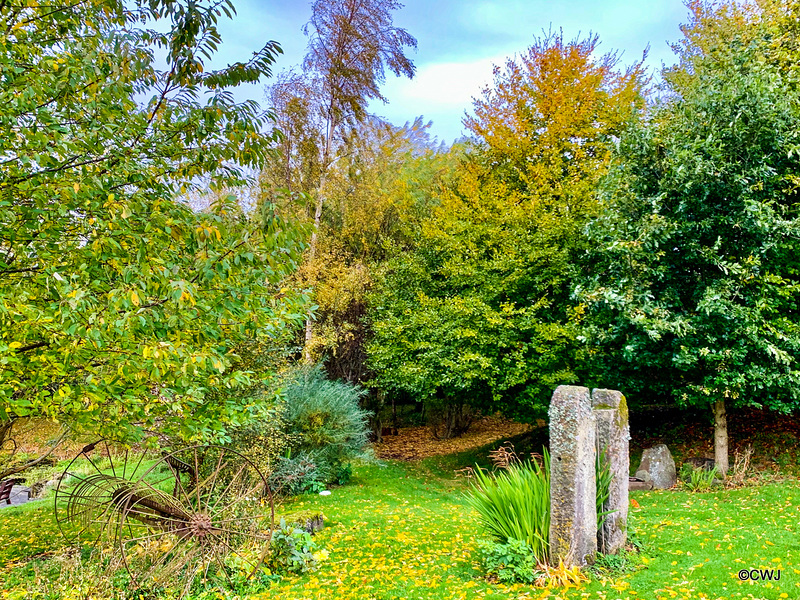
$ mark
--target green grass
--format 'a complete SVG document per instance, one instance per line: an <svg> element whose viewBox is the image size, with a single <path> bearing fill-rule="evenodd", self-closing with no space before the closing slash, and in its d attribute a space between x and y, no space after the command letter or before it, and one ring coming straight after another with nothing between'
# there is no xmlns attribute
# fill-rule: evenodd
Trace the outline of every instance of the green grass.
<svg viewBox="0 0 800 600"><path fill-rule="evenodd" d="M577 590L537 590L525 585L503 586L486 582L477 555L477 541L482 535L477 517L464 498L465 482L453 477L441 460L409 464L364 465L355 469L352 484L334 490L330 497L303 496L282 508L289 512L323 511L328 526L315 537L317 542L331 553L315 574L285 578L267 591L239 598L294 600L339 598L360 600L489 598L500 599L534 598L614 600L618 598L679 599L800 598L800 487L795 480L739 490L696 493L681 491L636 492L632 496L641 507L632 509L629 522L645 552L628 563L626 569L599 570L593 581ZM51 502L0 510L0 595L2 599L83 597L93 589L91 577L97 577L89 559L65 552L51 515ZM768 583L739 582L736 572L745 568L781 568L781 581ZM117 583L117 591L125 589L123 577Z"/></svg>

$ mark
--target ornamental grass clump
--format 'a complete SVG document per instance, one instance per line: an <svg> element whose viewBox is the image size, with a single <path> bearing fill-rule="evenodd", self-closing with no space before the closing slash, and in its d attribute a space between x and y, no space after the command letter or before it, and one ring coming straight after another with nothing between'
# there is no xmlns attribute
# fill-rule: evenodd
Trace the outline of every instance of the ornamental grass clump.
<svg viewBox="0 0 800 600"><path fill-rule="evenodd" d="M549 547L548 541L550 522L550 475L549 454L545 451L541 464L533 461L514 462L501 472L494 474L486 473L479 469L475 469L473 488L467 497L468 502L478 513L484 527L492 537L501 543L506 544L511 540L523 541L530 549L537 563L543 564L547 562Z"/></svg>

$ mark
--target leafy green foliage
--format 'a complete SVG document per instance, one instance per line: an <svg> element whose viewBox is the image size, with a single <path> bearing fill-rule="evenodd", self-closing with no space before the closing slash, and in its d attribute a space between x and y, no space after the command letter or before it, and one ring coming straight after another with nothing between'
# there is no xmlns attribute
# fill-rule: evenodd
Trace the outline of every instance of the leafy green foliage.
<svg viewBox="0 0 800 600"><path fill-rule="evenodd" d="M793 71L781 67L776 48L782 48L783 30L766 9L771 3L705 5L693 2L693 20L687 27L679 68L667 76L669 94L646 123L631 129L621 140L618 158L604 191L605 212L591 225L593 275L576 293L588 305L586 337L592 343L604 386L625 390L634 400L655 397L703 407L723 402L737 407L751 405L785 412L800 407L800 372L795 358L800 350L800 328L796 316L800 280L797 182L800 175L800 156L797 151L798 95ZM716 462L727 466L727 447Z"/></svg>
<svg viewBox="0 0 800 600"><path fill-rule="evenodd" d="M316 360L324 361L327 373L333 378L364 384L372 377L367 362L366 346L371 336L371 321L368 300L373 287L374 272L388 257L395 256L412 247L421 222L429 212L433 193L456 159L438 147L427 131L429 125L418 120L399 128L377 120L369 120L354 127L343 144L340 158L328 169L322 193L326 198L321 220L317 253L305 262L297 277L300 286L313 288L316 309L313 338L306 341L306 351Z"/></svg>
<svg viewBox="0 0 800 600"><path fill-rule="evenodd" d="M596 500L597 526L599 530L610 512L606 510L606 504L610 495L610 487L612 479L609 462L605 451L602 450L596 453L595 469L596 481Z"/></svg>
<svg viewBox="0 0 800 600"><path fill-rule="evenodd" d="M307 493L317 493L325 489L325 480L330 477L330 472L320 469L316 457L305 452L292 453L290 450L286 455L278 458L274 463L269 476L269 485L274 493L283 496L290 496Z"/></svg>
<svg viewBox="0 0 800 600"><path fill-rule="evenodd" d="M495 577L502 583L522 583L533 584L543 571L538 570L534 553L531 547L521 540L510 539L503 543L499 543L483 540L479 542L484 568L489 575Z"/></svg>
<svg viewBox="0 0 800 600"><path fill-rule="evenodd" d="M292 437L287 431L286 424L282 417L280 406L264 408L247 421L230 432L230 446L247 457L266 475L273 473L291 446Z"/></svg>
<svg viewBox="0 0 800 600"><path fill-rule="evenodd" d="M691 491L702 492L710 490L714 484L714 480L720 478L720 475L715 467L711 469L707 469L700 467L694 467L686 462L681 468L680 473L680 478L682 483L685 488Z"/></svg>
<svg viewBox="0 0 800 600"><path fill-rule="evenodd" d="M284 416L289 432L293 437L292 452L298 456L304 456L307 461L314 464L321 480L326 482L338 477L345 464L356 458L365 456L368 439L368 413L359 407L359 400L365 395L365 390L345 382L327 380L321 365L311 367L302 367L291 373L285 384L283 392L285 404Z"/></svg>
<svg viewBox="0 0 800 600"><path fill-rule="evenodd" d="M296 574L302 574L317 569L317 561L322 555L311 535L303 529L293 524L287 524L285 519L281 519L279 527L273 531L270 543L269 563L275 571Z"/></svg>
<svg viewBox="0 0 800 600"><path fill-rule="evenodd" d="M377 279L372 318L375 337L368 350L377 386L436 406L459 402L530 419L544 415L554 386L577 381L582 357L577 337L581 313L570 300L570 283L586 245L581 229L598 210L594 188L607 167L614 140L640 104L640 65L619 73L614 54L596 60L597 37L567 41L558 33L541 38L519 58L496 70L494 83L475 104L475 114L465 121L477 138L449 184L437 194L438 203L429 219L423 222L416 252L389 262Z"/></svg>
<svg viewBox="0 0 800 600"><path fill-rule="evenodd" d="M155 424L188 439L219 436L225 422L245 419L247 411L233 394L209 399L208 390L249 386L252 374L237 365L237 347L255 338L278 346L306 310L303 296L280 287L301 256L303 235L264 206L260 215L244 215L232 196L221 198L208 212L196 213L176 198L205 176L221 186L242 183L244 169L258 166L265 158L273 137L260 133L267 119L254 102L234 103L229 87L267 75L279 47L271 41L247 63L237 63L213 72L203 67L220 42L216 19L233 11L230 2L82 2L52 10L48 4L12 1L4 3L0 35L0 257L0 421L26 416L43 416L116 438L138 438ZM157 48L166 48L167 69L159 68L154 54Z"/></svg>
<svg viewBox="0 0 800 600"><path fill-rule="evenodd" d="M602 577L618 577L628 573L634 572L646 567L646 563L642 559L641 550L637 548L631 549L625 548L621 548L616 554L597 554L595 564L589 569L593 572Z"/></svg>
<svg viewBox="0 0 800 600"><path fill-rule="evenodd" d="M511 540L515 540L530 549L535 563L546 563L549 555L550 504L550 479L549 454L545 453L542 466L535 462L527 462L511 465L508 469L493 475L486 474L479 467L474 471L475 483L467 498L468 502L478 513L485 529L502 544L509 544ZM508 549L518 550L518 547Z"/></svg>

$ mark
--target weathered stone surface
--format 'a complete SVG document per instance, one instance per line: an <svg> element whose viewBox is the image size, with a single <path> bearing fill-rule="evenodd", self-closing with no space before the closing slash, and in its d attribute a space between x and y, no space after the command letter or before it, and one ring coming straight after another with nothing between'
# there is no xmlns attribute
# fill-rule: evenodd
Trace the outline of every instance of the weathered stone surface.
<svg viewBox="0 0 800 600"><path fill-rule="evenodd" d="M629 490L652 490L653 486L652 482L646 482L638 478L629 477L629 485L628 483Z"/></svg>
<svg viewBox="0 0 800 600"><path fill-rule="evenodd" d="M668 448L665 444L659 444L651 448L646 449L643 453L641 462L636 472L636 477L648 482L652 482L654 489L667 489L672 487L677 483L677 479L675 463Z"/></svg>
<svg viewBox="0 0 800 600"><path fill-rule="evenodd" d="M14 506L26 503L30 498L30 488L22 485L14 485L11 489L9 500L10 500L10 504L8 504L4 501L0 502L0 509L1 509L7 506Z"/></svg>
<svg viewBox="0 0 800 600"><path fill-rule="evenodd" d="M567 566L582 566L593 563L597 550L595 452L595 421L588 388L573 386L559 386L554 393L549 410L551 467L551 519L549 536L551 560L557 563L561 558Z"/></svg>
<svg viewBox="0 0 800 600"><path fill-rule="evenodd" d="M621 392L613 390L594 389L591 398L596 421L597 445L598 451L604 453L610 469L611 479L609 497L604 510L609 511L598 533L598 549L605 554L614 554L624 547L627 539L627 523L629 503L629 473L630 469L629 446L630 435L626 399Z"/></svg>

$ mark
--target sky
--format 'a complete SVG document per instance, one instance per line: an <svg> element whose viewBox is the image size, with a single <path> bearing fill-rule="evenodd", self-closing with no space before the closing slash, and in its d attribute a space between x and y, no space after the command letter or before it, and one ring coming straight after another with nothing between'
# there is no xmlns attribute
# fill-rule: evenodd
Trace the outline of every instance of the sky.
<svg viewBox="0 0 800 600"><path fill-rule="evenodd" d="M688 21L688 11L681 0L408 0L395 15L395 26L404 28L417 39L418 48L407 53L418 69L414 80L396 78L390 72L382 90L389 103L372 103L370 111L399 126L420 116L432 121L431 133L448 144L463 134L462 119L483 87L491 83L493 65L503 65L506 59L526 50L538 36L549 30L563 29L566 40L596 32L601 42L599 52L619 51L622 65L638 61L649 45L647 64L656 74L663 64L675 63L669 44L681 39L680 24ZM215 64L246 60L269 39L279 42L284 51L275 65L275 71L300 67L308 41L301 29L311 16L311 3L303 0L234 0L238 16L219 24L223 40ZM240 100L251 98L265 106L264 91L266 80L261 84L242 87L235 93Z"/></svg>

